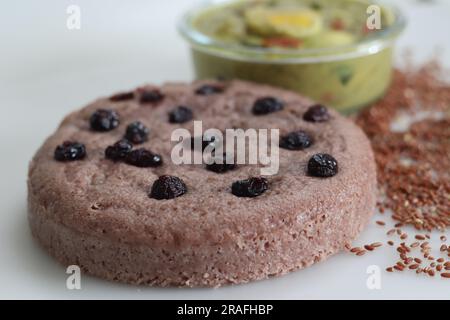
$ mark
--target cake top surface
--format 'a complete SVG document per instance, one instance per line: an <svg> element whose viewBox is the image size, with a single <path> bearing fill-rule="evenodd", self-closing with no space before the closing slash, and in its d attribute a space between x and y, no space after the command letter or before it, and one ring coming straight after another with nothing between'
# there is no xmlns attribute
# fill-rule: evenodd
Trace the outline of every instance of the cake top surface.
<svg viewBox="0 0 450 320"><path fill-rule="evenodd" d="M332 110L323 110L310 100L292 92L272 87L234 80L229 82L211 81L198 81L191 84L168 83L158 87L149 85L130 91L99 99L66 117L53 135L49 137L34 157L30 167L29 180L31 196L37 197L42 205L51 219L84 232L106 235L121 239L126 234L127 240L198 244L207 241L219 243L236 234L250 237L263 232L270 232L294 221L307 223L361 193L366 186L363 179L374 167L370 144L360 129L349 120ZM203 130L215 128L223 132L227 129L280 129L279 171L255 182L256 193L246 197L248 184L232 184L251 178L260 179L262 164L241 164L208 168L206 164L174 164L171 155L176 142L170 141L174 129L185 128L194 136L194 121L202 121ZM339 167L326 178L312 175L308 164L316 154L329 154ZM155 182L163 175L178 178L174 185L155 187ZM132 141L131 145L115 144L125 138ZM142 147L149 151L143 154ZM121 152L128 154L124 159ZM130 150L136 151L131 157ZM166 199L167 194L174 196Z"/></svg>

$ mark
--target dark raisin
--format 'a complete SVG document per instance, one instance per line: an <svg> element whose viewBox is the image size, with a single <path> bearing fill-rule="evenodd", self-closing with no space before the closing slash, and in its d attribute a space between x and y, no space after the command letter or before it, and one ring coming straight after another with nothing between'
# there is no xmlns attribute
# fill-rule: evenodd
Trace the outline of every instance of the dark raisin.
<svg viewBox="0 0 450 320"><path fill-rule="evenodd" d="M117 102L121 101L132 100L134 97L134 92L130 91L132 92L124 92L118 93L110 97L109 100L113 102Z"/></svg>
<svg viewBox="0 0 450 320"><path fill-rule="evenodd" d="M138 167L156 167L162 165L162 158L161 156L150 151L144 148L139 148L128 153L125 159L125 163Z"/></svg>
<svg viewBox="0 0 450 320"><path fill-rule="evenodd" d="M239 197L255 197L260 195L264 193L268 188L268 182L266 178L260 177L253 177L248 179L244 180L237 181L232 184L232 194Z"/></svg>
<svg viewBox="0 0 450 320"><path fill-rule="evenodd" d="M62 144L57 146L54 152L54 159L58 161L71 161L80 160L86 157L86 150L85 145L77 142L67 141L66 141Z"/></svg>
<svg viewBox="0 0 450 320"><path fill-rule="evenodd" d="M119 117L116 111L107 109L99 109L93 113L90 118L90 126L93 131L104 132L112 130L116 128L119 124Z"/></svg>
<svg viewBox="0 0 450 320"><path fill-rule="evenodd" d="M105 157L109 159L114 161L123 160L125 159L127 155L132 151L133 145L129 141L125 139L122 139L117 142L111 146L108 146L105 151Z"/></svg>
<svg viewBox="0 0 450 320"><path fill-rule="evenodd" d="M172 123L184 123L193 119L193 113L191 109L185 106L178 106L170 112L169 113L169 122Z"/></svg>
<svg viewBox="0 0 450 320"><path fill-rule="evenodd" d="M331 118L326 107L320 104L318 104L311 106L305 113L303 117L304 121L315 122L322 122L327 121Z"/></svg>
<svg viewBox="0 0 450 320"><path fill-rule="evenodd" d="M159 200L168 199L172 199L184 195L187 191L186 185L183 180L175 176L163 175L158 178L153 184L149 196L152 198Z"/></svg>
<svg viewBox="0 0 450 320"><path fill-rule="evenodd" d="M253 106L252 111L254 115L264 115L282 110L284 107L284 102L276 98L272 97L264 97L266 98L261 98L256 100Z"/></svg>
<svg viewBox="0 0 450 320"><path fill-rule="evenodd" d="M207 164L206 167L207 170L212 171L218 173L224 173L228 171L232 170L236 168L236 165L231 157L225 153L221 156L217 156L212 159L213 160L211 164Z"/></svg>
<svg viewBox="0 0 450 320"><path fill-rule="evenodd" d="M156 89L152 90L144 91L141 93L140 99L140 102L143 103L154 103L159 102L164 99L164 95L162 94L160 90Z"/></svg>
<svg viewBox="0 0 450 320"><path fill-rule="evenodd" d="M125 136L125 138L134 144L139 144L144 142L147 141L149 131L145 125L138 121L135 121L127 126Z"/></svg>
<svg viewBox="0 0 450 320"><path fill-rule="evenodd" d="M312 139L310 135L304 131L300 130L289 133L285 136L281 137L280 140L279 146L282 148L290 150L302 150L307 148L311 146L312 144Z"/></svg>
<svg viewBox="0 0 450 320"><path fill-rule="evenodd" d="M195 93L198 95L209 95L221 93L223 92L223 87L215 85L211 85L205 84L207 85L202 85L202 86L196 89Z"/></svg>
<svg viewBox="0 0 450 320"><path fill-rule="evenodd" d="M309 160L308 165L308 175L316 177L331 177L337 174L338 170L338 164L335 158L328 154L316 154Z"/></svg>

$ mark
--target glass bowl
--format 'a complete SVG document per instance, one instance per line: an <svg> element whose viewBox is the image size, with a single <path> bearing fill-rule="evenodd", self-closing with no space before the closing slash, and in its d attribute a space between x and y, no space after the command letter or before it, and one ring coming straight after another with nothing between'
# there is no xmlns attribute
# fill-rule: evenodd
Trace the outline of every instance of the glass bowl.
<svg viewBox="0 0 450 320"><path fill-rule="evenodd" d="M381 6L392 14L393 21L390 26L377 32L373 35L353 44L344 46L322 48L294 49L253 47L240 44L232 44L215 39L194 28L193 22L198 16L214 6L236 3L236 1L222 1L209 1L195 7L187 12L182 18L178 26L180 33L190 43L195 73L198 79L215 78L231 79L235 78L278 86L298 92L315 100L335 108L343 113L350 113L356 111L383 96L391 81L393 68L392 63L394 44L406 25L406 21L399 9L390 4L386 4L378 1L369 3Z"/></svg>

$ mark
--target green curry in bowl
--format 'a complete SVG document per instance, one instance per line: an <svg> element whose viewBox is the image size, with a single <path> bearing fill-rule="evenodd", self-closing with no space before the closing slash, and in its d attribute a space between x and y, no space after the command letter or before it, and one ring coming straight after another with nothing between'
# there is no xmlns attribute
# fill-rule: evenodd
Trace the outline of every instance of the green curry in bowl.
<svg viewBox="0 0 450 320"><path fill-rule="evenodd" d="M394 42L404 27L404 19L395 8L375 4L367 0L255 0L253 1L213 2L190 11L183 19L180 25L181 33L191 42L195 70L198 78L238 78L275 85L297 91L314 99L332 106L345 113L352 111L368 104L382 95L390 83L392 71L392 52Z"/></svg>

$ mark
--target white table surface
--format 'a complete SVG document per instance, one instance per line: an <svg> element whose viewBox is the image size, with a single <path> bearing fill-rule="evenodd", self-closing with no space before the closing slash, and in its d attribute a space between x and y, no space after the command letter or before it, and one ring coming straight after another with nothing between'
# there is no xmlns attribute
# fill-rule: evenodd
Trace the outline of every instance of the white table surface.
<svg viewBox="0 0 450 320"><path fill-rule="evenodd" d="M383 270L395 257L393 250L386 247L362 257L342 253L310 268L279 278L249 284L217 289L176 289L142 288L112 283L82 275L82 290L68 290L65 285L67 276L64 269L56 263L31 240L26 219L26 176L28 161L42 142L55 128L64 115L98 97L148 82L160 83L166 80L191 80L192 74L187 46L178 35L174 26L177 18L183 10L192 5L193 0L175 0L165 1L147 0L123 1L55 0L33 1L8 1L2 4L0 14L0 105L1 110L0 147L0 298L58 298L69 299L92 298L179 299L299 299L322 298L328 299L450 298L450 281L420 277L412 273L394 274L381 273L381 290L369 290L366 285L368 265L377 265ZM400 40L400 48L411 47L419 61L431 56L436 49L443 49L442 59L446 65L450 65L450 0L435 0L433 5L426 5L414 0L395 1L404 6L410 21L408 29ZM81 7L81 30L69 31L66 27L66 7L75 3ZM355 244L362 244L383 239L385 230L372 222ZM391 219L385 216L384 221L391 223Z"/></svg>

